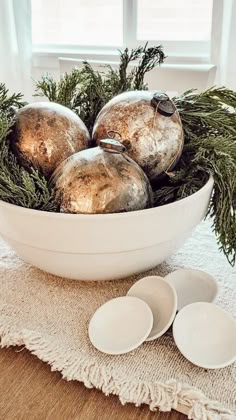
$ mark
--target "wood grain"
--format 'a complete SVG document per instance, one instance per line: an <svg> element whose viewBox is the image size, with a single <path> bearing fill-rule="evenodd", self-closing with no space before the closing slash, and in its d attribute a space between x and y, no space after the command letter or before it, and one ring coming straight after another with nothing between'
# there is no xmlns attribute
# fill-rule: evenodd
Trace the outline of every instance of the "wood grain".
<svg viewBox="0 0 236 420"><path fill-rule="evenodd" d="M138 408L131 404L122 405L116 396L111 396L107 397L100 391L93 389L88 389L81 383L73 381L69 382L63 380L58 372L51 372L49 366L41 361L24 349L20 351L16 348L10 348L8 349L0 349L0 419L3 420L64 420L133 420L140 418L143 420L186 420L185 416L174 411L170 413L151 412L148 407L144 405Z"/></svg>

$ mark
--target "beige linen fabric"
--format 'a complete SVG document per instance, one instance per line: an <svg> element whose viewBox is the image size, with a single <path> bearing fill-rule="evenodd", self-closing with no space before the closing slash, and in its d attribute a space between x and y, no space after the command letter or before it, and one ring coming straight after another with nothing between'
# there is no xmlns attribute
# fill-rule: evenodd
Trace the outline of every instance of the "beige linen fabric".
<svg viewBox="0 0 236 420"><path fill-rule="evenodd" d="M95 310L103 303L114 297L124 295L135 281L143 276L142 274L124 280L105 282L84 282L62 279L48 274L28 265L18 258L15 254L4 242L0 242L0 346L23 345L42 360L50 364L52 369L60 371L65 379L82 381L87 387L97 387L107 395L111 393L118 395L122 403L131 402L137 405L147 403L152 411L157 408L164 411L169 411L174 408L186 413L190 419L228 420L236 418L236 365L218 370L204 370L193 365L182 356L176 347L170 331L160 339L144 344L129 354L118 356L105 355L94 349L88 338L88 323ZM204 270L216 277L220 288L217 304L236 315L236 272L227 262L224 256L219 253L214 235L212 234L209 221L204 221L196 230L193 236L179 252L165 263L148 272L148 274L164 275L179 267L190 267Z"/></svg>

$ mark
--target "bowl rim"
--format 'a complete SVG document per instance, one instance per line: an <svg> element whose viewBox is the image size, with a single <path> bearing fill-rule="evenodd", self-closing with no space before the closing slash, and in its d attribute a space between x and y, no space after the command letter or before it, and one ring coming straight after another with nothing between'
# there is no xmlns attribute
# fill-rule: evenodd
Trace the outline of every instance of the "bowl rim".
<svg viewBox="0 0 236 420"><path fill-rule="evenodd" d="M34 209L18 206L17 205L0 200L0 207L3 207L13 209L25 214L35 216L39 216L50 218L71 219L75 220L75 218L80 219L86 220L107 219L113 219L118 218L122 219L136 216L151 215L164 208L170 208L176 206L181 206L188 201L192 200L193 197L197 197L203 194L208 189L213 189L214 181L213 175L209 173L209 178L205 184L196 192L184 198L174 202L151 208L133 211L120 213L114 213L92 214L77 214L54 212L46 211Z"/></svg>

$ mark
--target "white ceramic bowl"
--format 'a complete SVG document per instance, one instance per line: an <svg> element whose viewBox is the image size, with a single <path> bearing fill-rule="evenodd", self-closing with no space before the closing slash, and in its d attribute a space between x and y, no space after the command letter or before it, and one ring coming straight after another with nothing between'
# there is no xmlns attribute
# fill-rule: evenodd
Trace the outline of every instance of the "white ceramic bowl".
<svg viewBox="0 0 236 420"><path fill-rule="evenodd" d="M82 215L52 213L28 209L16 206L0 201L0 234L25 261L41 269L56 275L68 278L84 280L105 280L125 277L134 273L144 271L159 264L176 251L190 235L194 228L204 217L208 208L213 186L213 179L211 176L207 183L196 193L186 198L173 203L155 208L126 213L91 215Z"/></svg>
<svg viewBox="0 0 236 420"><path fill-rule="evenodd" d="M176 344L179 349L184 356L195 365L208 369L215 369L225 367L236 361L236 321L232 315L213 303L203 302L195 302L184 307L176 316L173 326L173 333Z"/></svg>

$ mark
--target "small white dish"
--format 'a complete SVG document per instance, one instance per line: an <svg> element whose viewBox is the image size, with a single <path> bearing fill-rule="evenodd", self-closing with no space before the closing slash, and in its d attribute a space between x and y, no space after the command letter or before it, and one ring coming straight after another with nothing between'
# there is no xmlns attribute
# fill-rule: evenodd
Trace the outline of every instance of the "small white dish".
<svg viewBox="0 0 236 420"><path fill-rule="evenodd" d="M177 314L173 326L173 334L176 345L185 358L197 366L208 369L216 369L225 367L236 361L236 321L231 314L214 304L205 302L198 302L186 306Z"/></svg>
<svg viewBox="0 0 236 420"><path fill-rule="evenodd" d="M172 284L176 290L178 303L177 308L178 311L188 304L196 302L213 302L216 296L218 291L218 287L215 279L207 273L200 270L190 269L179 269L168 274L165 278L168 282Z"/></svg>
<svg viewBox="0 0 236 420"><path fill-rule="evenodd" d="M135 297L127 296L123 296L110 300L97 309L90 321L89 328L89 338L93 345L100 351L105 353L114 355L123 354L132 351L143 343L149 335L153 325L153 315L151 310L145 302Z"/></svg>
<svg viewBox="0 0 236 420"><path fill-rule="evenodd" d="M171 325L174 319L176 313L177 307L177 297L176 292L172 285L165 280L161 277L157 276L149 276L141 279L134 284L129 290L127 294L129 296L134 296L144 300L152 310L154 320L152 329L146 341L150 341L155 339L163 335L168 329Z"/></svg>

